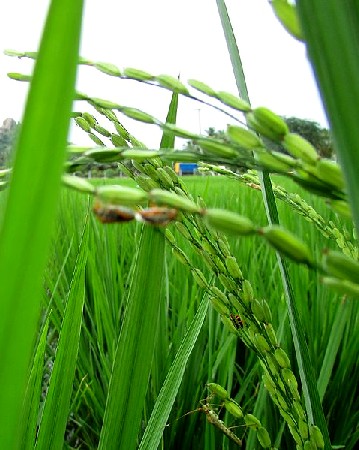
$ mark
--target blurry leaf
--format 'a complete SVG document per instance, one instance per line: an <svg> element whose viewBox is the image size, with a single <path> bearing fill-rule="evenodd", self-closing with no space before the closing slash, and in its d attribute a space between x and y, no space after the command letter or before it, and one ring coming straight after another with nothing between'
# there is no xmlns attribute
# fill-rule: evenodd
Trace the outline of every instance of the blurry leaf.
<svg viewBox="0 0 359 450"><path fill-rule="evenodd" d="M358 205L359 191L359 180L357 170L359 166L359 135L357 131L359 94L358 78L359 74L358 40L359 26L359 9L358 2L351 1L343 3L332 0L325 1L317 0L299 0L297 4L308 52L321 93L330 124L338 160L342 168L348 191L348 195L357 232L359 231L359 209ZM327 32L335 29L335 33Z"/></svg>
<svg viewBox="0 0 359 450"><path fill-rule="evenodd" d="M303 37L295 5L290 3L286 0L271 0L272 7L277 17L283 26L292 37L301 41L303 40Z"/></svg>
<svg viewBox="0 0 359 450"><path fill-rule="evenodd" d="M55 216L60 188L60 179L63 167L77 65L83 2L68 0L52 0L50 7L31 84L21 128L16 147L16 156L7 203L0 231L0 356L1 360L0 379L0 441L3 448L14 450L18 432L20 410L26 385L28 369L40 312L41 282Z"/></svg>

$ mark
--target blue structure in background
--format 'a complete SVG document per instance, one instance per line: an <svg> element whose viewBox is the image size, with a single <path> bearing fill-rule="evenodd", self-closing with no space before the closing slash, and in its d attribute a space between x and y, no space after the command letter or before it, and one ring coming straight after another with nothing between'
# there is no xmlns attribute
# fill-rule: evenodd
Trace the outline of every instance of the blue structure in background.
<svg viewBox="0 0 359 450"><path fill-rule="evenodd" d="M196 173L198 165L195 163L176 163L175 166L175 172L179 175L192 175Z"/></svg>

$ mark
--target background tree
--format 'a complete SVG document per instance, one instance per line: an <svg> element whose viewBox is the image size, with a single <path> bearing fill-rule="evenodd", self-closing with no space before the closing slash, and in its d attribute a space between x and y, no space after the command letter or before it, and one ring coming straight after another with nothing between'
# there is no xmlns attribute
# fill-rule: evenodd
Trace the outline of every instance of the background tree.
<svg viewBox="0 0 359 450"><path fill-rule="evenodd" d="M0 128L0 168L5 166L11 152L12 147L18 127L19 123L18 125L13 118L8 118L3 121L3 124Z"/></svg>
<svg viewBox="0 0 359 450"><path fill-rule="evenodd" d="M316 148L318 152L321 157L330 158L333 156L333 145L331 137L328 129L322 128L318 123L308 120L302 119L295 117L284 117L285 120L291 132L297 133L306 139Z"/></svg>
<svg viewBox="0 0 359 450"><path fill-rule="evenodd" d="M330 158L333 156L333 143L328 129L322 127L316 122L295 117L283 117L288 125L290 131L300 135L306 139L317 149L318 153L321 157ZM225 131L216 129L215 127L211 127L205 131L205 135L219 139L226 139ZM284 152L286 151L280 145L264 139L267 147L272 150ZM192 141L188 141L183 148L185 150L191 150L196 144Z"/></svg>
<svg viewBox="0 0 359 450"><path fill-rule="evenodd" d="M222 130L217 130L213 127L210 127L209 129L204 132L210 137L213 137L219 139L217 138L224 139L225 139L225 132Z"/></svg>

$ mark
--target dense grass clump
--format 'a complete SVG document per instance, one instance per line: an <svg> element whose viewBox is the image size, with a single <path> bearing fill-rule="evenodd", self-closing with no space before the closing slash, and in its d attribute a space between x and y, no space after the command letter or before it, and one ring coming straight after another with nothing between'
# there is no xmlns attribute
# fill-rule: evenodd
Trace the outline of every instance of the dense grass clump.
<svg viewBox="0 0 359 450"><path fill-rule="evenodd" d="M63 190L58 215L57 228L53 239L52 254L48 265L45 285L44 310L51 310L47 356L50 367L53 356L52 350L59 336L60 326L81 239L82 225L88 213L89 218L83 319L70 416L67 427L67 440L70 446L95 449L97 445L102 425L111 370L115 355L116 337L121 329L128 291L135 266L141 226L136 223L101 225L89 211L91 205L85 197L71 191ZM262 370L254 352L250 350L223 326L217 313L210 308L190 358L164 434L164 448L211 448L208 439L218 448L231 448L225 437L208 427L200 409L200 400L207 396L205 384L214 380L226 388L245 411L255 411L273 437L281 428L281 419L261 386ZM356 371L354 352L349 351L355 345L358 308L350 301L345 302L318 282L318 273L293 264L290 268L296 298L317 377L329 369L331 380L324 392L323 404L329 421L342 424L332 429L334 440L343 441L345 424L352 423L349 416L355 409L355 401L347 375ZM156 293L161 325L156 341L150 380L143 419L145 425L168 370L205 291L194 282L189 268L172 257L172 248L167 246L164 278ZM294 351L274 252L258 238L233 239L229 240L231 252L236 256L245 277L250 280L257 298L265 298L269 303L280 343L293 359ZM259 191L219 175L219 177L188 177L183 180L194 198L201 197L208 205L229 209L246 215L259 224L265 223L265 214ZM314 249L319 249L326 245L326 239L303 217L289 215L289 205L279 202L279 210L283 221L289 229L295 225L298 234ZM210 276L202 257L193 250L172 224L168 227L176 237L176 241L194 265ZM333 339L339 330L342 337L337 343L339 350L333 367L325 366L329 343L335 346ZM336 219L323 203L308 196L326 220ZM281 448L290 448L290 439L283 430L276 436L282 443ZM229 426L237 424L227 413L223 418ZM127 179L118 179L119 183L132 186L134 182ZM134 323L134 327L140 329L142 323ZM349 382L344 389L343 376ZM149 265L155 255L148 255Z"/></svg>

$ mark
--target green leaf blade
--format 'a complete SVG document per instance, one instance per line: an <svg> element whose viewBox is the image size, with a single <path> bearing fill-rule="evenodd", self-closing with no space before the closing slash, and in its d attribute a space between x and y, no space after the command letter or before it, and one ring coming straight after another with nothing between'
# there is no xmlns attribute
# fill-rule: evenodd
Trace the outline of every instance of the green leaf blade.
<svg viewBox="0 0 359 450"><path fill-rule="evenodd" d="M159 444L171 410L181 383L183 375L185 371L188 360L204 322L208 307L208 300L206 295L202 300L197 311L196 315L192 321L182 341L179 349L175 357L161 389L144 434L140 443L139 450L152 449L156 449Z"/></svg>
<svg viewBox="0 0 359 450"><path fill-rule="evenodd" d="M45 323L37 346L31 371L24 400L22 412L22 419L21 423L22 427L20 431L19 436L21 442L20 447L26 450L32 450L34 446L38 419L38 413L40 405L42 382L44 366L44 361L46 346L47 334L49 326L49 317Z"/></svg>
<svg viewBox="0 0 359 450"><path fill-rule="evenodd" d="M359 197L359 179L357 175L357 169L359 165L359 154L357 150L359 143L359 137L357 131L357 107L359 99L359 86L357 81L359 72L358 45L359 15L359 9L356 2L348 2L344 5L334 0L327 1L319 0L314 1L302 0L297 2L297 6L309 55L320 90L333 135L339 162L342 168L347 187L349 200L352 210L357 233L359 229L359 209L356 202ZM327 30L337 30L334 34ZM337 69L345 66L345 70Z"/></svg>
<svg viewBox="0 0 359 450"><path fill-rule="evenodd" d="M57 202L60 189L60 176L62 171L76 75L83 1L53 0L50 7L29 93L20 135L16 147L16 156L9 194L0 233L0 271L3 281L0 285L0 352L2 363L0 374L0 383L2 387L0 394L0 440L4 448L14 449L20 410L39 313L41 285L41 278L50 241L51 228L55 218Z"/></svg>
<svg viewBox="0 0 359 450"><path fill-rule="evenodd" d="M139 246L139 251L130 289L125 316L119 339L108 393L103 427L101 431L99 450L116 450L120 448L135 449L148 383L155 344L158 324L159 310L158 303L164 269L164 236L157 230L148 226L143 228Z"/></svg>
<svg viewBox="0 0 359 450"><path fill-rule="evenodd" d="M169 108L166 119L166 123L172 124L176 123L178 107L178 93L174 92L172 96ZM168 130L164 129L161 140L160 144L160 148L163 149L170 148L174 148L175 142L175 134Z"/></svg>
<svg viewBox="0 0 359 450"><path fill-rule="evenodd" d="M87 244L88 240L88 222L85 223L84 234L80 246L78 258L76 262L68 298L67 305L62 325L53 369L47 394L42 417L37 438L36 449L43 450L50 448L59 450L63 448L64 439L64 435L69 414L70 400L72 392L79 346L80 332L82 320L82 312L85 296L85 270L88 248Z"/></svg>

